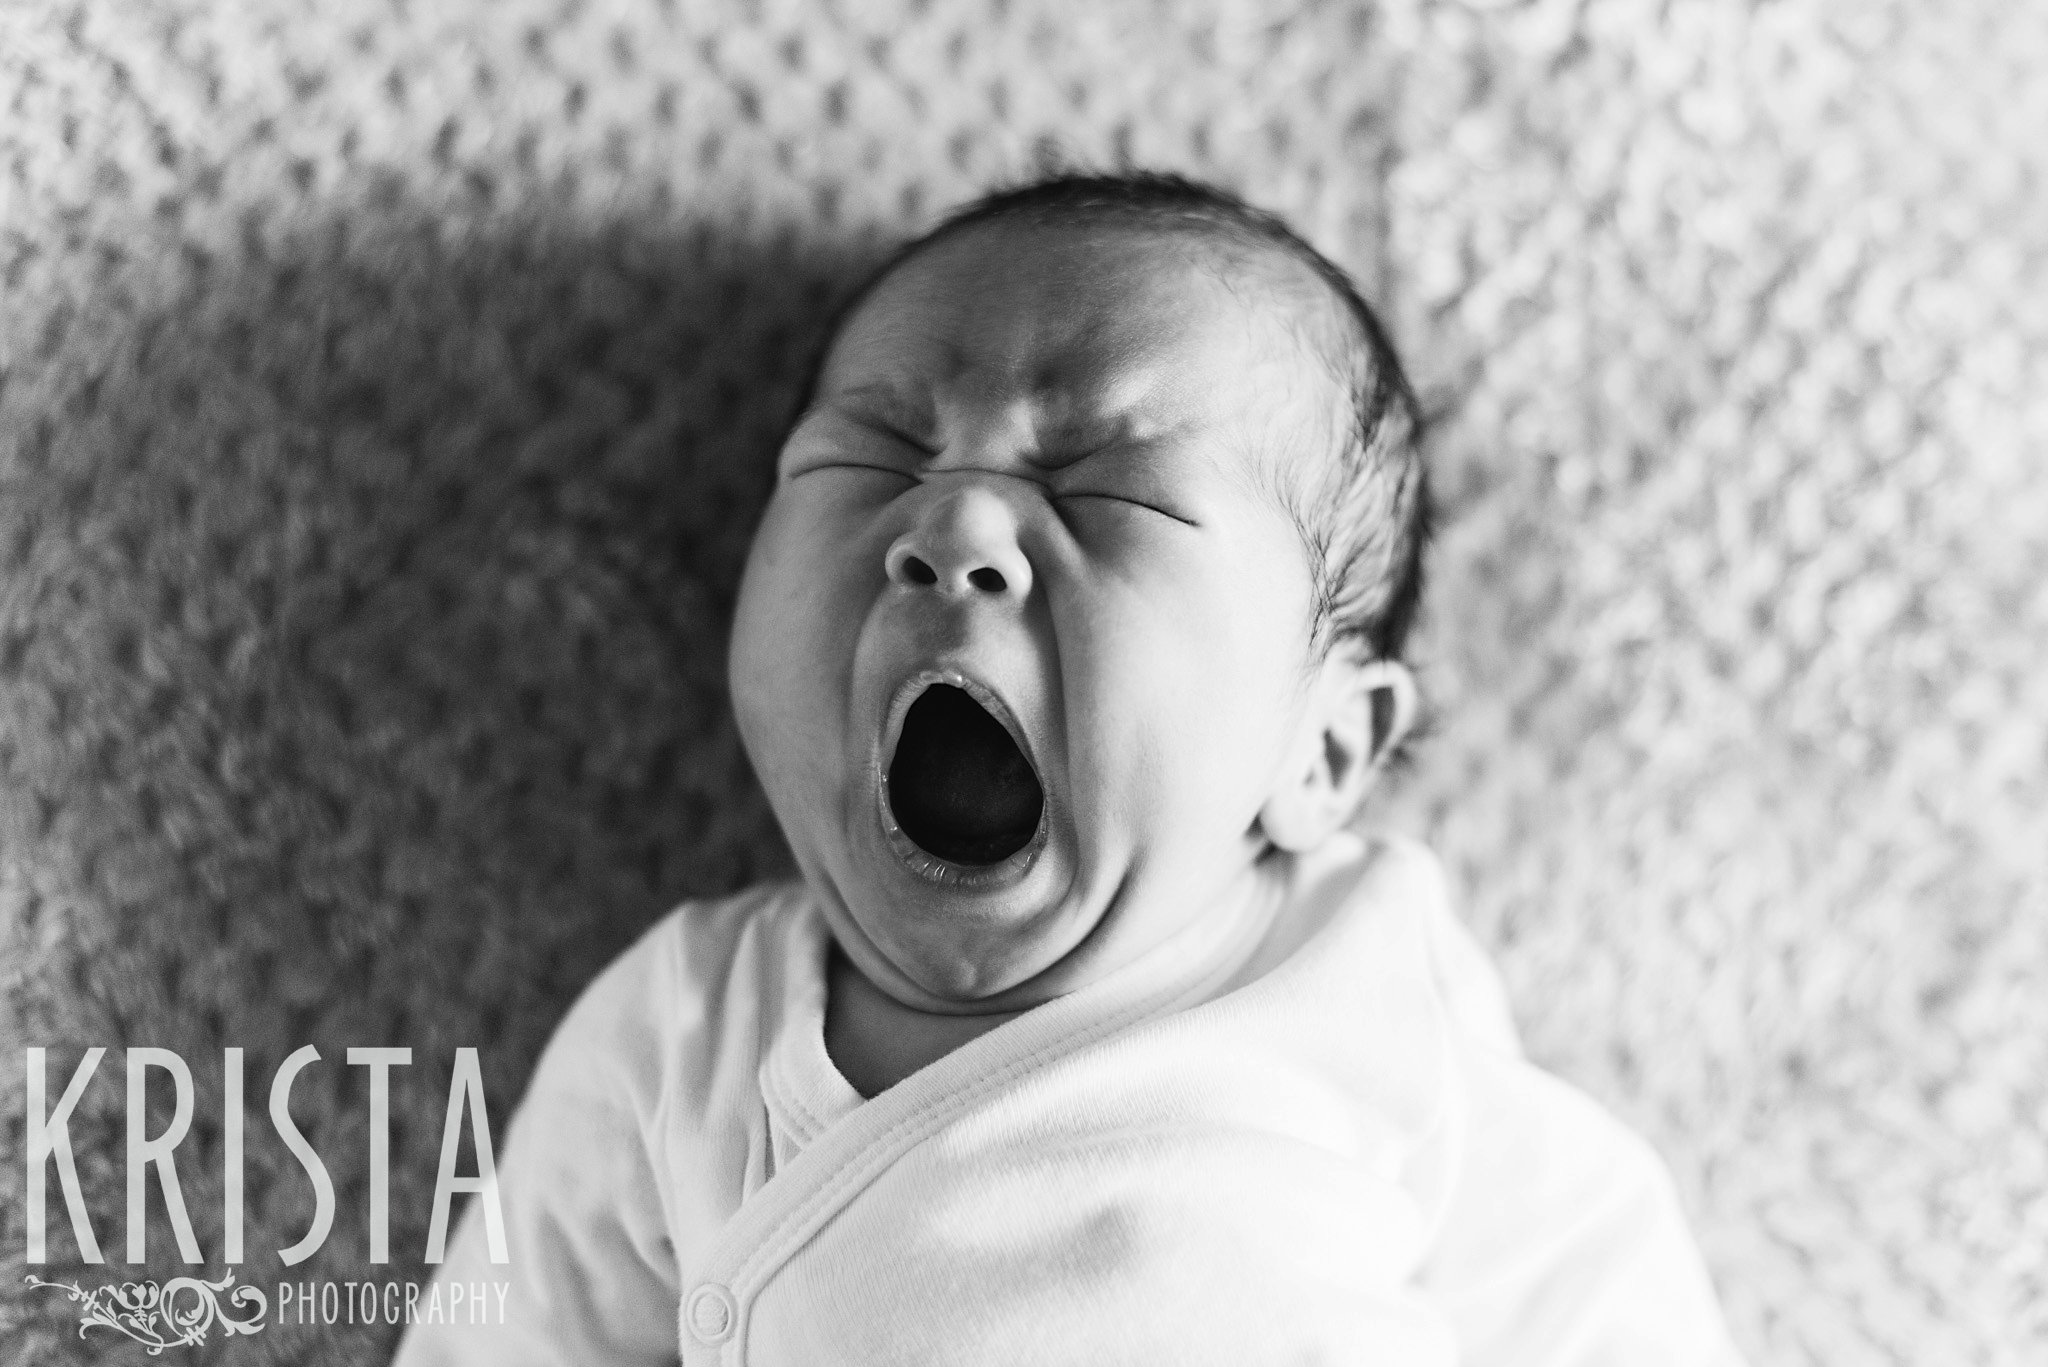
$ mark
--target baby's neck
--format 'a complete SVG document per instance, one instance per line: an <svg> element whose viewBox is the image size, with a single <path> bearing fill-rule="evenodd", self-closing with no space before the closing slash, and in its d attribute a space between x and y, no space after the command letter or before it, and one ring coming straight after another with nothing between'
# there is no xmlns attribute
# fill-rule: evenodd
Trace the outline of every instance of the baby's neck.
<svg viewBox="0 0 2048 1367"><path fill-rule="evenodd" d="M871 1098L914 1072L1018 1015L1021 1011L980 1014L937 1014L902 1005L873 985L835 945L829 958L825 1035L826 1050L836 1067L863 1098Z"/></svg>
<svg viewBox="0 0 2048 1367"><path fill-rule="evenodd" d="M900 1003L870 982L835 944L828 958L824 1034L828 1056L862 1098L871 1098L945 1055L1024 1013L1024 1009L974 1014L929 1012ZM1280 900L1281 877L1272 865L1252 866L1181 933L1209 940L1214 950L1191 961L1188 978L1221 981L1251 958L1273 922Z"/></svg>

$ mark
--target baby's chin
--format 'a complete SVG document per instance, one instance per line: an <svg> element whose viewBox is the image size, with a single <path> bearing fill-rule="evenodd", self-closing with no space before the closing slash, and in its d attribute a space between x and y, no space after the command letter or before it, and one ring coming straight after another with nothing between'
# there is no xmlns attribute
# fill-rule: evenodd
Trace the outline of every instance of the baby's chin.
<svg viewBox="0 0 2048 1367"><path fill-rule="evenodd" d="M1058 993L1036 991L1037 981L1054 972L1083 944L1115 902L1119 880L1100 876L1097 859L1084 858L1071 824L1061 811L1049 809L1038 833L1025 847L988 865L953 864L921 848L890 818L883 803L864 792L838 830L845 842L836 852L821 848L807 872L833 914L835 934L864 976L904 1005L938 1011L1011 1010Z"/></svg>
<svg viewBox="0 0 2048 1367"><path fill-rule="evenodd" d="M904 1006L941 1014L985 1014L1023 1010L1091 986L1154 954L1168 954L1176 973L1195 981L1233 963L1265 934L1289 877L1287 860L1248 856L1241 865L1196 869L1187 861L1148 859L1134 853L1102 864L1091 862L1065 886L1064 895L1033 904L929 894L914 906L885 896L832 908L846 923L833 928L849 958L873 984Z"/></svg>
<svg viewBox="0 0 2048 1367"><path fill-rule="evenodd" d="M1070 886L1065 896L1032 899L1027 885L989 892L912 886L889 890L840 888L840 911L848 924L833 927L850 959L873 984L904 1005L930 1011L961 1014L1017 1010L1074 990L1092 980L1081 953L1110 910L1108 898L1090 899Z"/></svg>

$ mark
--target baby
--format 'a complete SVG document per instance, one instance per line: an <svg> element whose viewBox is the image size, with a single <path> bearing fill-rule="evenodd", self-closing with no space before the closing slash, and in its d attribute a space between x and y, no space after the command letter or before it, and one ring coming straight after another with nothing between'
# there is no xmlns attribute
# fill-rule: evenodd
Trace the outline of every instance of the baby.
<svg viewBox="0 0 2048 1367"><path fill-rule="evenodd" d="M1348 826L1418 709L1401 651L1418 603L1428 511L1413 400L1385 334L1342 273L1275 220L1210 187L1144 175L1062 178L983 200L896 255L844 312L786 442L736 610L730 680L741 732L802 877L671 914L588 988L545 1053L507 1139L499 1265L477 1203L452 1247L446 1282L511 1281L504 1326L414 1327L402 1364L753 1364L1723 1364L1735 1359L1663 1167L1591 1102L1521 1061L1496 980L1447 908L1441 875L1423 848Z"/></svg>

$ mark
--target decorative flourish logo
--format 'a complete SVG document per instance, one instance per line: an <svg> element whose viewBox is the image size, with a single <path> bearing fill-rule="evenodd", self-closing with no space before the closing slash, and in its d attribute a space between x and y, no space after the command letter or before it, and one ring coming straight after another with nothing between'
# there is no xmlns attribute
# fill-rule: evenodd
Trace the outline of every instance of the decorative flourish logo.
<svg viewBox="0 0 2048 1367"><path fill-rule="evenodd" d="M237 1286L227 1298L240 1311L254 1305L254 1314L242 1319L232 1318L218 1298L236 1282L232 1270L221 1281L209 1282L190 1277L173 1278L160 1287L154 1281L111 1284L88 1291L76 1283L45 1282L30 1273L24 1280L32 1286L60 1289L81 1306L80 1337L92 1326L107 1326L146 1346L149 1356L159 1355L166 1347L203 1344L216 1323L229 1337L260 1332L269 1307L264 1292L252 1286Z"/></svg>

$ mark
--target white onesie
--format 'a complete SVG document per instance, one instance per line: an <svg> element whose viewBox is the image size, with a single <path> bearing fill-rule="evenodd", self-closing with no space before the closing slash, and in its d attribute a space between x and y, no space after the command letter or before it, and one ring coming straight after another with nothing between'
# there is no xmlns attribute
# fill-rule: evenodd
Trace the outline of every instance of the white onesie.
<svg viewBox="0 0 2048 1367"><path fill-rule="evenodd" d="M504 1325L413 1326L398 1366L664 1363L812 1367L828 1364L1322 1364L1720 1367L1737 1361L1664 1168L1644 1144L1587 1099L1520 1059L1496 977L1449 910L1436 860L1412 841L1344 835L1291 864L1282 911L1244 968L1192 986L1173 942L1093 985L1022 1014L864 1102L829 1061L823 1038L828 930L801 884L773 885L672 913L592 983L550 1042L508 1135L500 1178L509 1262L493 1266L475 1201L451 1247L443 1282L511 1282Z"/></svg>

